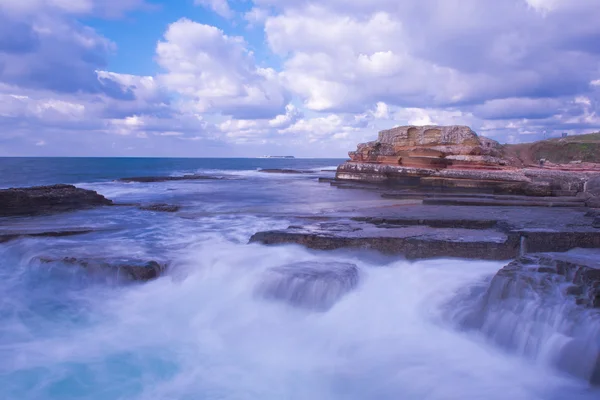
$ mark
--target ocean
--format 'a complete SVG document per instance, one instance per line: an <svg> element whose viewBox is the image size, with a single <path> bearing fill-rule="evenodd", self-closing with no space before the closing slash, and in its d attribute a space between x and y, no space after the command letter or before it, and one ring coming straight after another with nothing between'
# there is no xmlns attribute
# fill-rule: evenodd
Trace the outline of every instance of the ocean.
<svg viewBox="0 0 600 400"><path fill-rule="evenodd" d="M362 251L318 252L295 246L268 247L247 242L256 231L277 229L331 213L387 204L377 193L357 190L341 190L318 181L318 177L333 177L333 170L343 159L160 159L138 158L0 158L0 188L66 183L97 191L117 203L168 203L182 206L178 213L147 212L132 206L108 207L37 217L0 218L0 232L40 229L89 228L90 234L66 237L31 237L0 243L0 400L88 399L93 400L289 400L413 400L598 399L600 394L583 381L561 373L540 360L534 361L496 347L477 334L460 331L448 318L448 304L461 290L487 280L506 263L449 259L412 262ZM262 298L255 293L268 269L285 264L308 261L353 263L359 267L359 286L327 310L317 312ZM119 258L166 261L171 267L166 275L150 282L127 284L92 278L74 266L50 267L37 261L41 258ZM124 177L199 174L227 177L217 180L124 183L115 180ZM302 174L267 174L257 170L276 168L311 170Z"/></svg>

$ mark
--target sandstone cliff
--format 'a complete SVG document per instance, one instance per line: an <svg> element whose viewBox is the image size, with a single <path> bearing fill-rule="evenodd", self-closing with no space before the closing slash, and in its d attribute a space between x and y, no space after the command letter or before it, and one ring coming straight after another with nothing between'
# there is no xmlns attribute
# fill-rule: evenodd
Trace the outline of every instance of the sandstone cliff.
<svg viewBox="0 0 600 400"><path fill-rule="evenodd" d="M349 153L351 160L355 162L363 162L420 167L445 168L454 167L465 168L482 166L488 168L502 166L508 164L502 155L503 147L497 142L488 138L480 137L467 126L403 126L379 132L379 140L359 145L357 151Z"/></svg>
<svg viewBox="0 0 600 400"><path fill-rule="evenodd" d="M358 145L357 150L349 153L351 160L338 167L336 178L342 180L349 180L391 183L415 188L441 190L463 190L530 195L535 196L575 196L585 191L585 183L591 178L600 174L600 169L579 164L557 165L552 164L540 165L538 160L527 164L504 146L493 140L479 136L467 126L403 126L379 132L378 140Z"/></svg>

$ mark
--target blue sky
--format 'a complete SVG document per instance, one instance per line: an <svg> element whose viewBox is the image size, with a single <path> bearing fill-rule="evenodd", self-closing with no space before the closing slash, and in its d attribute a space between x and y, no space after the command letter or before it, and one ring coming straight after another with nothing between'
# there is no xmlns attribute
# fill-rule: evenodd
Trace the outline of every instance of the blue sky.
<svg viewBox="0 0 600 400"><path fill-rule="evenodd" d="M567 132L574 134L600 131L600 7L597 0L197 0L0 0L0 156L256 156L266 154L293 154L297 156L342 157L358 143L374 139L378 130L406 124L463 124L501 142L526 142Z"/></svg>

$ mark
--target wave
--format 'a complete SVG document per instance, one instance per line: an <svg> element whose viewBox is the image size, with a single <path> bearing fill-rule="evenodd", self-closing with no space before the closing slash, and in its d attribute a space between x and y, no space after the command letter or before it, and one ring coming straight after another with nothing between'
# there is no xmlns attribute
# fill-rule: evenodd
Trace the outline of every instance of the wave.
<svg viewBox="0 0 600 400"><path fill-rule="evenodd" d="M269 248L263 246L236 244L224 238L214 237L187 247L176 255L170 275L148 284L119 287L94 286L65 288L49 277L28 300L22 286L29 273L27 261L15 259L15 253L2 255L16 264L14 279L1 281L3 291L18 297L4 298L0 310L3 319L0 349L0 385L6 398L33 399L75 398L182 399L398 399L532 399L597 398L582 383L501 352L452 329L444 321L444 306L460 288L482 279L502 266L498 263L452 260L416 262L365 258L354 253L317 253L294 246ZM274 268L299 262L342 263L357 265L359 272L357 285L326 310L301 309L287 302L257 295L256 291ZM42 307L47 300L53 309L51 314Z"/></svg>

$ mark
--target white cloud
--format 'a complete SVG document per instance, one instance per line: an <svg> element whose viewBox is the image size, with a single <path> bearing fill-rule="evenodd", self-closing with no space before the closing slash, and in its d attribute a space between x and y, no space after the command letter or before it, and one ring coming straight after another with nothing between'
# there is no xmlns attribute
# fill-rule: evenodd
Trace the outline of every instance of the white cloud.
<svg viewBox="0 0 600 400"><path fill-rule="evenodd" d="M156 50L158 63L168 72L159 76L160 81L167 88L183 96L200 112L216 112L246 118L262 118L276 115L283 110L287 101L287 96L280 84L278 75L273 69L257 67L251 52L246 49L246 44L242 37L225 36L224 32L212 26L200 24L187 19L182 19L170 25L164 36L164 41L159 42Z"/></svg>
<svg viewBox="0 0 600 400"><path fill-rule="evenodd" d="M389 117L389 112L387 104L383 102L379 102L376 104L376 108L373 114L375 118L380 119L388 119Z"/></svg>
<svg viewBox="0 0 600 400"><path fill-rule="evenodd" d="M194 149L217 143L225 154L272 146L302 151L306 154L341 155L361 141L373 139L378 130L402 124L465 124L486 135L517 141L521 133L530 139L541 132L581 132L600 129L599 55L596 43L600 33L598 0L460 0L460 7L447 0L321 0L253 0L238 17L227 0L195 0L228 20L219 22L220 28L184 19L171 23L156 47L155 58L163 73L153 76L119 74L107 70L112 56L119 55L118 45L86 25L80 18L116 16L146 4L141 0L0 0L0 137L23 138L28 147L44 141L44 151L64 146L65 140L103 141L102 137L111 137L116 149L135 148L132 152L173 146L186 154L195 155ZM239 29L241 17L251 26L265 26L264 44L257 30Z"/></svg>
<svg viewBox="0 0 600 400"><path fill-rule="evenodd" d="M233 17L234 13L231 9L227 0L196 0L193 2L197 5L200 5L210 9L225 18L229 18Z"/></svg>
<svg viewBox="0 0 600 400"><path fill-rule="evenodd" d="M257 7L253 7L252 9L244 14L244 19L248 22L250 26L252 26L264 23L270 14L268 10L263 8Z"/></svg>
<svg viewBox="0 0 600 400"><path fill-rule="evenodd" d="M547 12L555 10L563 1L564 0L525 0L529 6L530 6L536 10L536 11Z"/></svg>

